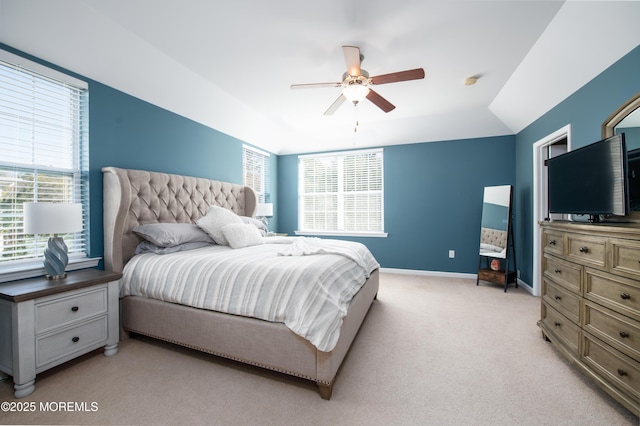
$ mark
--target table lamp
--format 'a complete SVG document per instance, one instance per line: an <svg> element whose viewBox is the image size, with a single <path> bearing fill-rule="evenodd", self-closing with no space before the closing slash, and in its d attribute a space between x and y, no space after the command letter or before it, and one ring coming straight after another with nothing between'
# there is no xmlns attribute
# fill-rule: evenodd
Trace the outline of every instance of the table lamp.
<svg viewBox="0 0 640 426"><path fill-rule="evenodd" d="M273 215L273 204L271 203L258 203L257 206L256 213L256 217L260 219L267 229L268 231L268 223L266 218L268 217L272 217Z"/></svg>
<svg viewBox="0 0 640 426"><path fill-rule="evenodd" d="M47 279L61 279L66 277L65 269L68 263L67 247L63 238L57 235L81 231L83 227L82 214L82 203L59 203L37 202L36 203L23 203L24 213L24 234L54 234L49 239L44 254L44 264Z"/></svg>

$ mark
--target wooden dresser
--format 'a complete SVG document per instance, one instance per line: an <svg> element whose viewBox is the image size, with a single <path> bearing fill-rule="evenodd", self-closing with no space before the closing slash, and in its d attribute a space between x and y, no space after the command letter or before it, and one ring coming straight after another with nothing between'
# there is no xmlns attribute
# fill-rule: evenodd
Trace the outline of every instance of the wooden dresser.
<svg viewBox="0 0 640 426"><path fill-rule="evenodd" d="M640 224L589 224L562 222L542 222L542 275L541 319L538 323L545 338L551 341L570 361L581 369L608 393L635 414L640 416Z"/></svg>

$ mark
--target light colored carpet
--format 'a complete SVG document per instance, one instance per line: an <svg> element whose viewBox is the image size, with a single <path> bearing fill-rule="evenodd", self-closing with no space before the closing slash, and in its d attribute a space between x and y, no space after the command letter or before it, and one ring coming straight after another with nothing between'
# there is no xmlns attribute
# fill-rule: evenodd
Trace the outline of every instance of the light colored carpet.
<svg viewBox="0 0 640 426"><path fill-rule="evenodd" d="M331 401L321 400L315 385L145 338L130 339L121 343L118 355L108 358L95 352L39 375L34 395L18 400L12 398L12 382L0 382L0 401L36 402L37 410L29 413L0 413L0 424L118 424L339 425L638 425L638 419L594 385L558 353L550 343L544 341L536 324L540 311L539 300L521 289L510 288L506 294L499 286L488 284L475 285L475 280L382 273L379 294L338 375ZM40 403L86 403L89 412L40 411Z"/></svg>

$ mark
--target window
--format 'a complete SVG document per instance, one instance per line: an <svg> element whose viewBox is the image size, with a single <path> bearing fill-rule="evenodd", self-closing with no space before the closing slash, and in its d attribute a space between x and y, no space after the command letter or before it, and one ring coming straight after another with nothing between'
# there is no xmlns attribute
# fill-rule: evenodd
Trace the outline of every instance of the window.
<svg viewBox="0 0 640 426"><path fill-rule="evenodd" d="M253 189L257 195L259 203L270 203L270 179L269 154L255 149L245 145L243 148L243 175L244 185Z"/></svg>
<svg viewBox="0 0 640 426"><path fill-rule="evenodd" d="M383 149L368 150L299 156L299 233L311 234L318 233L384 236L383 187Z"/></svg>
<svg viewBox="0 0 640 426"><path fill-rule="evenodd" d="M87 255L88 239L88 87L86 83L4 51L0 51L0 251L0 271L34 269L43 266L40 259L50 235L25 235L23 231L23 202L78 202L83 204L84 231L63 236L68 247L70 261Z"/></svg>

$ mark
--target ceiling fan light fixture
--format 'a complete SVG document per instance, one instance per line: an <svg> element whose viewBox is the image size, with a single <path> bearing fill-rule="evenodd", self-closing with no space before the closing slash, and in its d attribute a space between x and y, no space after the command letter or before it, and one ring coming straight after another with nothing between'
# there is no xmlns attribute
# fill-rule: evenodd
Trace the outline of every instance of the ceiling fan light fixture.
<svg viewBox="0 0 640 426"><path fill-rule="evenodd" d="M357 103L363 101L369 93L369 87L365 85L356 83L346 85L343 89L342 93L350 102Z"/></svg>

